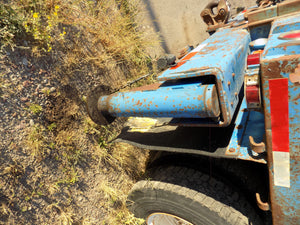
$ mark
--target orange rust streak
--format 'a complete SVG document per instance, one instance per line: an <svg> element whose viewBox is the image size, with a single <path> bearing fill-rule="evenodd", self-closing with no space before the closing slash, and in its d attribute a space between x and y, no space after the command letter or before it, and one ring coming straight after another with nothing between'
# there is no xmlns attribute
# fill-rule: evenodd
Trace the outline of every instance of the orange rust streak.
<svg viewBox="0 0 300 225"><path fill-rule="evenodd" d="M181 61L188 60L190 59L198 53L196 52L192 52L190 53L184 57Z"/></svg>
<svg viewBox="0 0 300 225"><path fill-rule="evenodd" d="M170 70L173 70L178 68L186 62L187 61L181 61L179 62L178 62L176 66L170 68Z"/></svg>
<svg viewBox="0 0 300 225"><path fill-rule="evenodd" d="M190 59L198 53L199 52L192 52L190 53L183 58L178 62L176 66L170 68L171 70L176 69L183 65L186 61Z"/></svg>

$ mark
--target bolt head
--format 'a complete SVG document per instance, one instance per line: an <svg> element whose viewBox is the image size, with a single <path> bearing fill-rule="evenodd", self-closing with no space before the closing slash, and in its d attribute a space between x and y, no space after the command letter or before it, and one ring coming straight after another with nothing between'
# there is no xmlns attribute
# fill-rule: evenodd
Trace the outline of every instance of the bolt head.
<svg viewBox="0 0 300 225"><path fill-rule="evenodd" d="M234 148L230 148L229 151L230 152L232 153L236 151L235 150Z"/></svg>

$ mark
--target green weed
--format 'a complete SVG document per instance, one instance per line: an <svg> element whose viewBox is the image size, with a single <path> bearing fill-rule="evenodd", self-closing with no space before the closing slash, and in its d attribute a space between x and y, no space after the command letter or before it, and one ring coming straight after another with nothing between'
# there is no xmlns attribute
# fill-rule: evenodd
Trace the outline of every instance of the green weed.
<svg viewBox="0 0 300 225"><path fill-rule="evenodd" d="M51 123L48 127L47 126L48 130L52 132L57 126L56 123Z"/></svg>
<svg viewBox="0 0 300 225"><path fill-rule="evenodd" d="M42 106L41 106L37 104L32 103L32 104L29 105L29 108L28 108L31 113L35 115L41 113L42 111Z"/></svg>

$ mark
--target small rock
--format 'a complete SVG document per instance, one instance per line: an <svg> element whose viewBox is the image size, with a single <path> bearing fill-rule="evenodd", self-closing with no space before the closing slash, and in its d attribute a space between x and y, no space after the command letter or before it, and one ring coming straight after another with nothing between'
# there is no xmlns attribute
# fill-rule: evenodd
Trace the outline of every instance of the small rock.
<svg viewBox="0 0 300 225"><path fill-rule="evenodd" d="M23 86L21 85L19 85L18 88L19 91L22 91L23 90Z"/></svg>
<svg viewBox="0 0 300 225"><path fill-rule="evenodd" d="M28 64L28 60L25 58L23 58L22 63L23 65L27 66Z"/></svg>
<svg viewBox="0 0 300 225"><path fill-rule="evenodd" d="M26 80L23 82L23 87L28 87L30 85L30 81Z"/></svg>
<svg viewBox="0 0 300 225"><path fill-rule="evenodd" d="M28 101L28 98L26 97L21 97L21 101L24 102Z"/></svg>
<svg viewBox="0 0 300 225"><path fill-rule="evenodd" d="M34 126L34 122L31 118L29 122L30 126Z"/></svg>
<svg viewBox="0 0 300 225"><path fill-rule="evenodd" d="M52 93L56 91L56 88L55 87L51 87L50 89L50 93Z"/></svg>

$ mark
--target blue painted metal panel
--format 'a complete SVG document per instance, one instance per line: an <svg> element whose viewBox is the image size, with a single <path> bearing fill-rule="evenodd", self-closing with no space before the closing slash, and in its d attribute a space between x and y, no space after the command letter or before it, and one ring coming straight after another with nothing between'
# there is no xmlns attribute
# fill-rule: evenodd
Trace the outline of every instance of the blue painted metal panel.
<svg viewBox="0 0 300 225"><path fill-rule="evenodd" d="M300 115L299 101L300 93L300 52L299 43L292 40L282 40L278 38L283 32L299 29L300 15L289 17L274 21L269 39L264 52L261 63L262 79L263 93L265 116L265 122L270 180L270 191L273 220L274 224L300 224L300 205L299 198L300 182L299 178L300 170L299 164L300 156L300 145L299 147L300 137L299 133ZM287 185L276 185L274 182L277 175L274 170L275 165L273 148L272 143L272 132L271 115L269 81L278 79L288 79L288 104L289 126L289 159L288 157L289 166L288 170L289 176Z"/></svg>
<svg viewBox="0 0 300 225"><path fill-rule="evenodd" d="M269 23L261 25L260 26L252 27L251 26L250 32L251 36L251 40L255 40L259 38L268 38L271 26L271 24Z"/></svg>
<svg viewBox="0 0 300 225"><path fill-rule="evenodd" d="M266 156L264 153L260 154L255 153L251 148L249 141L249 136L252 136L257 143L263 142L263 137L265 132L264 125L264 115L262 112L254 111L247 111L247 105L245 99L243 99L240 109L235 122L235 128L232 134L232 136L226 151L226 155L231 156L237 156L237 158L245 160L253 161L261 163L266 163Z"/></svg>
<svg viewBox="0 0 300 225"><path fill-rule="evenodd" d="M215 34L211 36L201 44L194 49L191 53L196 53L193 57L189 59L183 64L181 66L172 68L164 72L158 79L162 81L167 80L185 78L190 77L201 76L200 71L209 69L210 68L218 68L222 73L224 81L231 80L232 73L236 73L237 75L242 74L245 67L245 61L249 43L250 41L250 36L247 30L241 29L237 30L227 29L221 29L223 30L218 30Z"/></svg>
<svg viewBox="0 0 300 225"><path fill-rule="evenodd" d="M275 21L274 22L271 30L271 34L269 39L265 47L266 50L264 52L262 56L262 60L268 60L275 59L282 56L296 55L300 53L300 48L299 41L291 40L283 40L278 37L286 32L299 29L300 19L300 15L296 16L290 17Z"/></svg>
<svg viewBox="0 0 300 225"><path fill-rule="evenodd" d="M201 44L179 62L177 66L171 68L158 77L158 80L162 81L171 80L177 80L185 78L199 77L208 75L212 75L216 77L216 85L217 85L224 125L229 125L239 101L237 93L239 92L243 84L244 75L246 63L246 59L249 48L250 36L249 32L243 29L231 30L233 29L223 29L217 31L217 32Z"/></svg>

